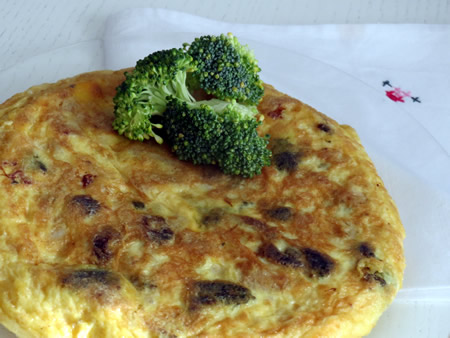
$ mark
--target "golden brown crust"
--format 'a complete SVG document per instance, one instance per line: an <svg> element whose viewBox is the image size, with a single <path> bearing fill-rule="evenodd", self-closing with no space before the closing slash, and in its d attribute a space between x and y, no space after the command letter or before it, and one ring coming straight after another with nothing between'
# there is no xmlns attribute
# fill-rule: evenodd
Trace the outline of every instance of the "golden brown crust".
<svg viewBox="0 0 450 338"><path fill-rule="evenodd" d="M84 74L52 84L35 87L10 99L0 106L0 206L0 258L1 272L0 321L21 335L48 336L87 334L93 336L260 336L359 336L367 334L400 288L404 266L403 245L404 231L394 204L353 129L339 124L308 106L266 85L266 94L258 108L265 120L259 131L271 135L270 147L273 152L273 164L263 169L263 174L250 180L222 175L216 168L195 165L177 160L166 147L150 142L131 142L112 131L114 89L123 79L123 71L105 71Z"/></svg>

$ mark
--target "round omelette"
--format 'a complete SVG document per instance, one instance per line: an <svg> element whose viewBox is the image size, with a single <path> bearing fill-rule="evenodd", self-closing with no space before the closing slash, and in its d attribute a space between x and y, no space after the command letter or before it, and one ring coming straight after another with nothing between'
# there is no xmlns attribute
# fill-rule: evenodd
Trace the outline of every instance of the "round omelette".
<svg viewBox="0 0 450 338"><path fill-rule="evenodd" d="M258 130L261 135L270 134L272 164L252 179L223 175L216 167L195 165L177 159L166 145L128 140L112 130L114 89L124 80L123 71L101 71L84 74L52 84L37 86L13 97L0 106L0 322L20 337L250 337L270 336L327 337L356 337L368 334L401 286L404 267L403 241L404 231L395 206L353 129L339 124L305 104L266 85L264 98L257 108L265 120Z"/></svg>

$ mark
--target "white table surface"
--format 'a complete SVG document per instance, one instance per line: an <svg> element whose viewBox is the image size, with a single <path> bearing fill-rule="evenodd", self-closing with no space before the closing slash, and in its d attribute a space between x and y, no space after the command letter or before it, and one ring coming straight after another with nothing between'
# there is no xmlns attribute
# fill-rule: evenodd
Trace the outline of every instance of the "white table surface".
<svg viewBox="0 0 450 338"><path fill-rule="evenodd" d="M41 1L26 0L0 0L0 71L31 56L56 48L70 44L102 37L105 19L111 14L129 7L156 7L172 9L230 22L273 24L367 23L426 23L435 24L450 23L450 0L222 0L218 1L178 0L48 0Z"/></svg>
<svg viewBox="0 0 450 338"><path fill-rule="evenodd" d="M0 72L26 59L53 49L102 37L105 20L111 14L130 7L158 7L182 11L228 22L274 24L370 23L413 23L450 24L450 0L276 0L232 0L210 1L180 0L127 0L50 0L44 1L22 0L0 0ZM397 337L403 337L406 331L409 337L450 337L450 326L441 323L448 323L450 313L448 303L408 303L394 303L392 307L383 317L372 336L383 337L383 326L392 321L398 322ZM412 322L401 320L404 316L411 318ZM0 338L3 332L0 328Z"/></svg>

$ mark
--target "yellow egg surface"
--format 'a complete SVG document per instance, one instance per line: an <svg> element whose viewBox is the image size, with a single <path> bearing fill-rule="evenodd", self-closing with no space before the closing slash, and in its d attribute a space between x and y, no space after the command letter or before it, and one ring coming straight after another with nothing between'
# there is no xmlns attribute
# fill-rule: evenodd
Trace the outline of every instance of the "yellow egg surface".
<svg viewBox="0 0 450 338"><path fill-rule="evenodd" d="M166 145L128 140L112 130L115 88L124 80L123 71L100 71L84 74L52 84L39 85L14 96L0 106L0 322L17 335L24 337L356 337L368 334L401 286L404 267L403 241L404 231L395 206L353 129L337 123L309 106L266 85L264 97L258 108L265 121L259 128L260 135L271 134L269 146L273 153L271 166L264 168L262 174L251 179L224 175L214 167L198 166L178 160Z"/></svg>

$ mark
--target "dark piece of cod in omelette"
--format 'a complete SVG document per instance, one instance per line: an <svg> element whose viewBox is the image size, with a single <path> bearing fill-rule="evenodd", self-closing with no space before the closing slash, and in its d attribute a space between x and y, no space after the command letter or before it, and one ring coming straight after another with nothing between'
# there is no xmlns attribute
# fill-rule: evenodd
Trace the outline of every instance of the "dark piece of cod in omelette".
<svg viewBox="0 0 450 338"><path fill-rule="evenodd" d="M177 159L167 146L152 142L134 142L118 135L112 128L115 89L124 79L123 71L100 71L35 87L13 97L0 106L0 322L19 336L51 337L74 336L105 337L131 336L144 337L228 336L233 337L265 336L361 336L367 334L400 288L404 268L403 241L404 233L396 208L352 128L339 124L308 106L265 85L265 95L257 110L266 118L258 132L271 135L269 147L273 154L272 163L251 179L225 175L214 167L194 165Z"/></svg>

